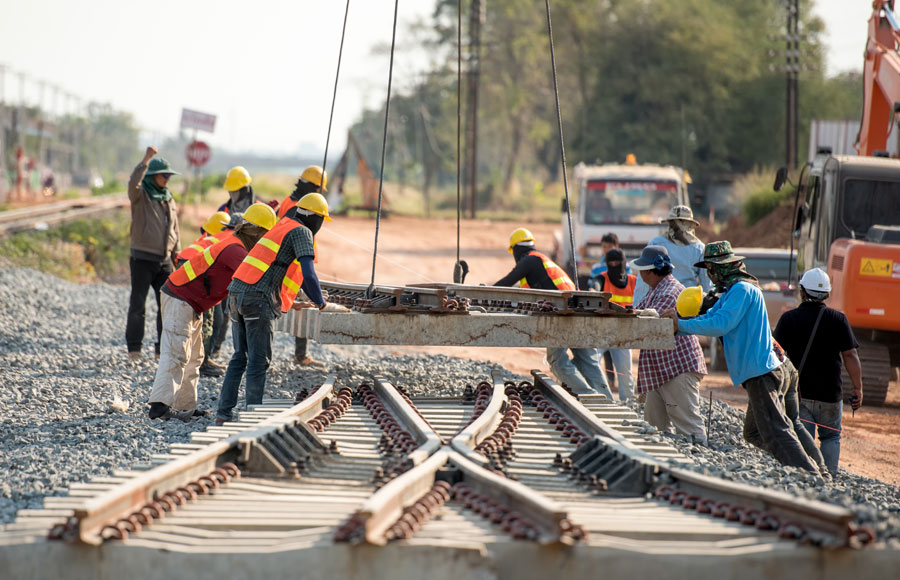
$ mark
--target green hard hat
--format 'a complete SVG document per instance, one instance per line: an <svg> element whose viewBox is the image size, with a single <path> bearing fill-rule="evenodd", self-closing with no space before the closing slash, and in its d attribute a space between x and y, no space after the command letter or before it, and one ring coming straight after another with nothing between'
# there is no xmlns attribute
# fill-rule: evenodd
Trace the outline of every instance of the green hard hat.
<svg viewBox="0 0 900 580"><path fill-rule="evenodd" d="M166 159L157 157L153 159L149 162L148 169L145 175L166 174L173 174L178 175L180 172L174 171Z"/></svg>

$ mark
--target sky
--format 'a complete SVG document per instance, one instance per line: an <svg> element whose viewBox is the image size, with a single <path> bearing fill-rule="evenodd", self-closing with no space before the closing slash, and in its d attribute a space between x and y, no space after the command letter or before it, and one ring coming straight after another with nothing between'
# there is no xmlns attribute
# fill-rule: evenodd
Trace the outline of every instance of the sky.
<svg viewBox="0 0 900 580"><path fill-rule="evenodd" d="M177 132L182 107L218 115L215 133L199 135L212 146L237 151L290 154L324 149L345 6L340 0L258 0L252 3L234 0L159 0L149 3L114 0L0 0L0 64L4 69L1 97L16 103L20 93L18 72L25 72L24 99L54 111L74 109L77 100L55 95L51 88L40 89L39 80L82 99L108 103L135 116L147 143ZM394 3L387 0L351 1L330 147L338 155L344 148L346 132L365 106L375 108L386 98L388 52L373 53L372 48L390 42ZM827 74L860 69L872 0L815 0L814 10L826 22ZM435 0L407 0L400 2L397 51L394 72L394 92L410 85L426 62L403 24L429 18Z"/></svg>

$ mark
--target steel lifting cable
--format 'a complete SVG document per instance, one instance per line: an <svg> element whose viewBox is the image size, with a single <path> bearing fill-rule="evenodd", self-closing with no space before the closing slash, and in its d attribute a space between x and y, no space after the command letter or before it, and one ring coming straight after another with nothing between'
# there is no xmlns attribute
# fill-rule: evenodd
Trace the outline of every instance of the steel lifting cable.
<svg viewBox="0 0 900 580"><path fill-rule="evenodd" d="M324 155L322 166L323 176L325 175L330 139L330 135L332 127L333 115L335 107L337 90L340 71L348 16L349 10L350 0L347 0L345 9L340 46L334 85L333 95L326 139Z"/></svg>
<svg viewBox="0 0 900 580"><path fill-rule="evenodd" d="M550 0L545 0L551 60L557 116L563 175L570 243L574 272L573 280L576 290L579 290L577 256L575 250L575 245L568 186L566 161L561 113L559 97L558 82L552 31Z"/></svg>
<svg viewBox="0 0 900 580"><path fill-rule="evenodd" d="M367 290L367 296L371 298L375 293L375 275L377 256L378 241L380 229L380 222L382 210L383 190L383 183L385 162L386 144L390 106L390 100L396 36L397 18L398 14L399 0L395 0L389 70L384 127L383 134L379 184L373 257L370 286Z"/></svg>
<svg viewBox="0 0 900 580"><path fill-rule="evenodd" d="M456 260L453 273L453 282L463 284L468 271L468 264L460 260L461 232L461 105L461 67L462 57L461 53L462 45L462 0L458 0L457 5L458 9L457 44L457 136L456 144L457 146L456 167L457 207L457 229Z"/></svg>

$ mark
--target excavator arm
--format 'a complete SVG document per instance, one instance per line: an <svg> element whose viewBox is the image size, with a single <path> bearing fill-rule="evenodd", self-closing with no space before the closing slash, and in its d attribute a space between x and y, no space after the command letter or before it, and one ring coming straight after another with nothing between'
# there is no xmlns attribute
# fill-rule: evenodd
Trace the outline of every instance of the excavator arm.
<svg viewBox="0 0 900 580"><path fill-rule="evenodd" d="M894 115L900 113L900 55L897 50L900 46L900 22L894 13L894 0L873 0L873 14L869 20L868 39L865 54L863 114L856 146L859 155L870 156L877 150L887 150L887 139L892 129Z"/></svg>

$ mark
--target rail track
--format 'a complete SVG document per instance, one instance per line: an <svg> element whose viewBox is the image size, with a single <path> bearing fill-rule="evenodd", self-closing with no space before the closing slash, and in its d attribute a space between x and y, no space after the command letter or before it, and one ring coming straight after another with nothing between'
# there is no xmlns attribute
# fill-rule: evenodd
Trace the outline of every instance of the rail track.
<svg viewBox="0 0 900 580"><path fill-rule="evenodd" d="M0 237L23 231L46 228L50 226L107 212L111 210L126 207L130 204L126 193L63 200L0 212Z"/></svg>
<svg viewBox="0 0 900 580"><path fill-rule="evenodd" d="M895 553L865 547L872 535L854 526L851 512L838 507L707 477L678 467L689 460L673 448L646 438L631 424L638 418L631 410L598 396L573 396L541 372L533 371L533 382L509 383L498 373L456 398L408 397L403 389L377 377L355 388L337 385L333 376L311 393L299 392L295 401L269 400L240 414L238 421L193 434L190 443L176 445L148 463L70 488L68 497L46 497L43 510L20 510L16 521L0 530L0 565L15 577L67 576L164 578L173 575L256 577L302 571L308 577L372 577L377 574L403 578L532 577L554 574L595 575L600 568L616 574L666 572L679 565L697 578L716 577L757 577L762 569L773 578L812 574L823 578L846 576L864 561L867 570L894 570Z"/></svg>

